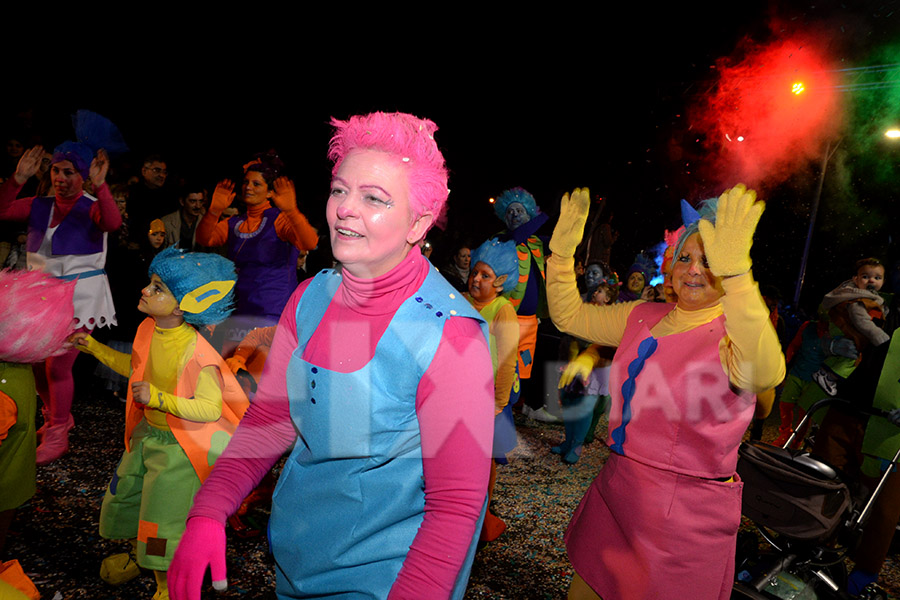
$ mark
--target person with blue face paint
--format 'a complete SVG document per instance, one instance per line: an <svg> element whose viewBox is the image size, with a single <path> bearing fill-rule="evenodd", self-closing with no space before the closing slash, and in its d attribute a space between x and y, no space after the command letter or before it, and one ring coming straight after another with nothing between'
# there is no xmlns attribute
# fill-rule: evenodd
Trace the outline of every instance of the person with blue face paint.
<svg viewBox="0 0 900 600"><path fill-rule="evenodd" d="M548 317L546 302L545 248L548 238L537 233L548 220L548 216L540 211L533 196L525 189L517 187L505 191L497 198L494 207L496 216L507 225L507 229L497 237L502 241L511 240L515 242L519 265L518 280L511 292L504 293L516 310L520 328L518 356L519 376L523 383L522 396L524 401L523 414L537 420L547 422L559 422L558 418L547 410L539 381L530 382L536 351L539 319Z"/></svg>

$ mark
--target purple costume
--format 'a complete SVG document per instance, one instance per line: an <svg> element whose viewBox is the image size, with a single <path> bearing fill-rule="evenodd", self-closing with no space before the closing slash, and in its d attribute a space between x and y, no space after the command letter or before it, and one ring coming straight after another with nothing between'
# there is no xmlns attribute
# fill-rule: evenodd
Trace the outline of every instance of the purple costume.
<svg viewBox="0 0 900 600"><path fill-rule="evenodd" d="M236 314L271 317L276 322L291 295L297 286L296 265L299 252L292 244L279 238L275 228L275 220L281 212L276 208L269 208L263 212L262 221L255 231L246 234L238 229L247 218L245 214L229 218L228 247L228 256L235 264L238 276L235 292L237 300Z"/></svg>

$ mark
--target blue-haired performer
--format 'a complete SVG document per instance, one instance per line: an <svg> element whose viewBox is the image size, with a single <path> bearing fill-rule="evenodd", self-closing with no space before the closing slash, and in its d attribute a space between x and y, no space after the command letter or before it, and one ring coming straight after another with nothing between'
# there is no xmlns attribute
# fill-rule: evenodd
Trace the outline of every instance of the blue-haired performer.
<svg viewBox="0 0 900 600"><path fill-rule="evenodd" d="M220 356L193 327L222 322L231 313L236 277L233 262L215 254L187 253L171 247L156 256L149 267L150 283L142 291L137 309L149 316L138 328L131 355L117 352L81 332L73 336L80 348L120 374L130 377L126 411L125 451L105 495L100 516L100 533L103 538L131 540L133 551L104 558L100 575L111 584L120 584L140 574L138 566L154 570L158 586L153 600L167 600L166 572L185 527L186 517L194 496L229 440L248 405L247 397Z"/></svg>
<svg viewBox="0 0 900 600"><path fill-rule="evenodd" d="M502 241L511 240L515 243L518 263L517 277L512 290L504 293L516 311L519 324L518 375L523 381L530 379L535 359L539 319L545 318L549 315L547 307L545 262L547 238L537 233L548 220L548 216L539 209L533 196L525 189L518 187L503 191L494 204L495 215L506 224L507 229L497 237ZM537 420L556 423L559 419L547 411L544 405L544 397L540 390L540 373L536 372L537 381L533 382L534 393L529 393L529 388L524 388L523 395L524 399L523 414Z"/></svg>
<svg viewBox="0 0 900 600"><path fill-rule="evenodd" d="M492 499L497 472L497 464L507 464L506 454L516 447L517 441L511 408L519 398L519 382L517 364L517 352L519 340L519 328L516 313L510 301L500 294L511 292L516 285L519 267L515 243L511 241L501 242L496 238L492 238L477 248L473 254L466 297L488 323L490 348L494 376L495 420L491 468L488 491L489 503ZM481 541L492 541L504 532L507 524L488 509L480 537Z"/></svg>

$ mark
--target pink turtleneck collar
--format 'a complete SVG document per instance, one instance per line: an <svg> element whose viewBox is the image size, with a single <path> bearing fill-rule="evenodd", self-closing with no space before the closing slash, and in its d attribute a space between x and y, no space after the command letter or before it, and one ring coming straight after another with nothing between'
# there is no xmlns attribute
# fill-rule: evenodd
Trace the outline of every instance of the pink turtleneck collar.
<svg viewBox="0 0 900 600"><path fill-rule="evenodd" d="M393 314L406 299L421 286L429 271L431 265L421 254L420 248L416 244L398 265L384 275L371 279L359 278L344 270L342 274L343 280L341 288L342 295L341 300L346 307L358 313L371 316Z"/></svg>
<svg viewBox="0 0 900 600"><path fill-rule="evenodd" d="M362 279L345 272L339 289L309 341L303 355L304 359L317 365L343 373L355 371L369 362L374 355L378 342L401 304L419 289L427 274L431 264L421 255L419 248L415 246L396 268L381 276L371 279Z"/></svg>
<svg viewBox="0 0 900 600"><path fill-rule="evenodd" d="M50 225L52 227L59 225L63 219L67 216L75 204L83 195L83 193L81 193L76 196L71 198L62 198L59 194L55 194L55 208Z"/></svg>

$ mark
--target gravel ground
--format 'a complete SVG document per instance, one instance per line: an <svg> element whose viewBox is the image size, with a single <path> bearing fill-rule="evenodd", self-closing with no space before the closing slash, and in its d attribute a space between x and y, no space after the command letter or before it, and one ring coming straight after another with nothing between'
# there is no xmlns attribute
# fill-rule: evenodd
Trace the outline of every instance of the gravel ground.
<svg viewBox="0 0 900 600"><path fill-rule="evenodd" d="M150 599L154 585L151 573L115 589L98 578L99 563L106 555L123 550L122 544L101 539L97 534L100 505L105 487L122 452L124 405L110 396L106 399L77 402L74 411L76 426L71 435L71 451L52 465L38 469L38 494L20 510L7 543L6 558L18 558L47 600L67 599ZM506 533L477 553L466 599L547 599L564 598L572 570L566 558L562 536L569 519L583 493L608 456L608 450L600 442L590 445L577 465L567 466L547 450L562 438L562 426L537 423L515 415L521 443L510 455L510 464L500 468L493 511L509 524ZM274 570L264 537L242 539L229 535L228 565L230 589L223 594L207 593L204 598L230 599L274 598ZM882 579L892 598L900 598L900 572L894 555L890 557ZM260 509L252 516L263 526L267 515ZM774 437L772 420L767 425L765 438Z"/></svg>

